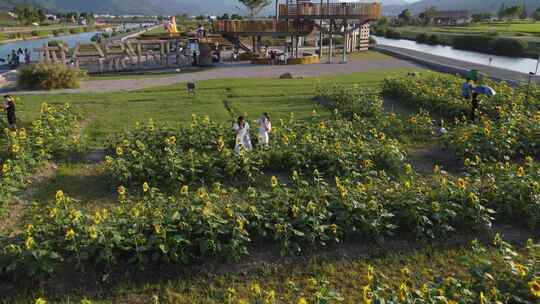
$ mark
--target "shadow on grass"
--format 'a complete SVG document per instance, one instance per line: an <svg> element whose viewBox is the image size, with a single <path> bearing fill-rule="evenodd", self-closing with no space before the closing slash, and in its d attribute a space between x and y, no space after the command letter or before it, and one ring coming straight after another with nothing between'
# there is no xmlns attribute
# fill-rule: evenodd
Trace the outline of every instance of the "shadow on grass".
<svg viewBox="0 0 540 304"><path fill-rule="evenodd" d="M60 165L56 174L50 178L33 185L32 200L37 201L49 201L53 199L57 190L62 190L67 195L79 201L83 206L102 207L116 201L116 193L114 186L101 164L84 164L64 164Z"/></svg>

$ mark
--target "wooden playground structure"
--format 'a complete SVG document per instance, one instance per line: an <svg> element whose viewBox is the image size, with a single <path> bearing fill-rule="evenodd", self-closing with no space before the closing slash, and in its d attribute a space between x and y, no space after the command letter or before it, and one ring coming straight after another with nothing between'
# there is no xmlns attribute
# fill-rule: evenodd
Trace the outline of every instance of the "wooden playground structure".
<svg viewBox="0 0 540 304"><path fill-rule="evenodd" d="M324 51L323 44L327 46L328 62L332 62L334 53L336 36L341 36L343 41L343 62L345 62L347 53L367 50L369 44L370 28L369 23L379 19L381 15L381 4L377 2L368 3L362 2L332 2L328 0L276 0L276 18L261 20L219 20L213 22L210 34L190 33L181 33L175 30L167 33L140 36L122 41L111 41L103 43L79 44L70 49L62 45L53 46L45 45L41 48L33 50L39 53L40 62L58 63L80 67L92 73L97 73L180 67L191 65L195 59L198 65L212 65L212 55L217 45L240 49L255 63L266 63L265 56L262 52L262 37L276 37L285 38L286 43L283 47L283 53L287 53L289 64L319 63ZM315 54L300 51L302 42L306 37L318 31L317 48ZM164 26L176 29L176 24L174 20ZM191 49L190 45L196 45L196 50ZM198 55L192 57L194 51ZM251 44L245 41L251 39Z"/></svg>

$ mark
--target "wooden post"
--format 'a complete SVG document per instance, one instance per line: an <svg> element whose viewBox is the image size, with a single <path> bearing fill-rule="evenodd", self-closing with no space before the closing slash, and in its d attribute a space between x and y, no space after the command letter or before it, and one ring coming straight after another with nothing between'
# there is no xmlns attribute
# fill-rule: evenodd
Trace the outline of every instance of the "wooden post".
<svg viewBox="0 0 540 304"><path fill-rule="evenodd" d="M142 54L143 56L142 51L142 45L140 41L139 41L137 45L137 54L138 58L137 62L138 68L139 69L141 68Z"/></svg>
<svg viewBox="0 0 540 304"><path fill-rule="evenodd" d="M346 56L348 44L348 24L346 20L344 20L342 26L343 26L344 34L342 55L342 62L345 63L347 62Z"/></svg>
<svg viewBox="0 0 540 304"><path fill-rule="evenodd" d="M330 20L329 29L329 48L328 63L332 63L333 58L333 33L334 21L332 20Z"/></svg>
<svg viewBox="0 0 540 304"><path fill-rule="evenodd" d="M319 31L320 29L319 38L319 58L323 57L322 56L323 42L323 32L322 34L323 28L323 17L322 19L323 1L325 0L321 0L320 5L319 14L322 16L319 16L320 20L320 24Z"/></svg>

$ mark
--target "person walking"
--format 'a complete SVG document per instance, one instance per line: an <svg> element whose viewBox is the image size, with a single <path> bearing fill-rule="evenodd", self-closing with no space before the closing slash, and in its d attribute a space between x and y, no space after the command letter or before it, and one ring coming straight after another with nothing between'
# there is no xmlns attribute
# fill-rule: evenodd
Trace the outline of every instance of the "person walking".
<svg viewBox="0 0 540 304"><path fill-rule="evenodd" d="M272 128L271 123L270 117L269 117L268 113L265 112L257 121L258 127L258 136L261 144L266 147L269 145L269 132L270 134Z"/></svg>
<svg viewBox="0 0 540 304"><path fill-rule="evenodd" d="M467 78L465 83L462 86L462 94L463 98L471 102L471 109L470 118L473 123L475 122L476 118L476 112L478 109L479 105L478 98L478 94L475 90L474 84L470 78Z"/></svg>
<svg viewBox="0 0 540 304"><path fill-rule="evenodd" d="M23 51L20 47L17 53L18 57L19 65L25 63L25 56Z"/></svg>
<svg viewBox="0 0 540 304"><path fill-rule="evenodd" d="M16 112L14 100L13 96L9 95L5 95L4 98L4 104L3 108L7 115L8 127L11 131L16 129Z"/></svg>
<svg viewBox="0 0 540 304"><path fill-rule="evenodd" d="M250 136L250 128L249 123L246 122L243 116L239 116L237 122L232 126L236 134L236 139L235 152L238 156L240 154L242 149L246 151L252 151L252 146Z"/></svg>
<svg viewBox="0 0 540 304"><path fill-rule="evenodd" d="M31 62L31 52L27 49L24 50L25 60L25 64L30 64Z"/></svg>

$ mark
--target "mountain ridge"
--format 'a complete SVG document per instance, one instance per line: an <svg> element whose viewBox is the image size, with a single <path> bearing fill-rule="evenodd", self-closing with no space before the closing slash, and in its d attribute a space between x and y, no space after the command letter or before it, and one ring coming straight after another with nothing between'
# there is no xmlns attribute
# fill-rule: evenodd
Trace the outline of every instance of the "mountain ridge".
<svg viewBox="0 0 540 304"><path fill-rule="evenodd" d="M437 8L439 10L470 10L472 13L497 12L503 3L507 5L519 5L524 4L529 12L530 13L540 6L540 0L488 0L490 1L482 0L422 0L414 3L403 5L387 5L383 6L383 14L388 15L396 15L405 9L410 9L415 15L421 12L425 9L432 6Z"/></svg>

